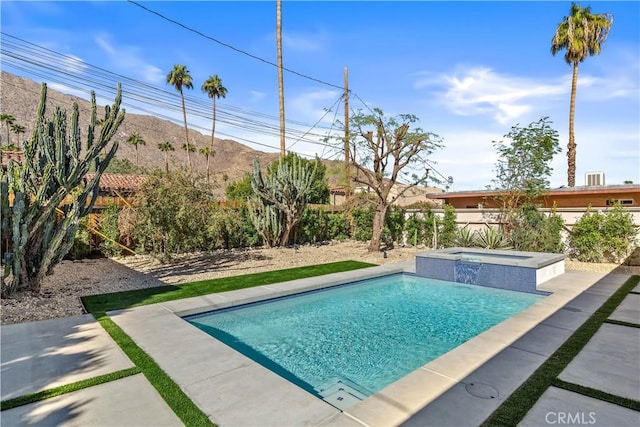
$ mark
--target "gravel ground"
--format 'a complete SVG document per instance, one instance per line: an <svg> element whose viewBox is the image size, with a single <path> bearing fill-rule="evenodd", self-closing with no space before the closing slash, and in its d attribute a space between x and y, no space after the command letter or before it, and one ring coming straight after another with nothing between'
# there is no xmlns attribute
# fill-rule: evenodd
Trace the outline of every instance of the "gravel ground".
<svg viewBox="0 0 640 427"><path fill-rule="evenodd" d="M9 324L79 315L84 313L80 298L85 295L100 294L215 278L345 260L353 260L381 264L393 263L412 260L417 252L425 249L407 248L396 248L388 251L386 259L382 253L367 253L365 243L349 241L317 246L304 246L297 249L285 248L236 250L178 256L171 263L163 264L148 256L137 256L112 259L103 258L74 261L64 261L55 267L53 275L47 277L39 294L23 293L1 301L1 324ZM566 260L566 269L627 274L640 274L640 267L630 267L613 264L589 264Z"/></svg>

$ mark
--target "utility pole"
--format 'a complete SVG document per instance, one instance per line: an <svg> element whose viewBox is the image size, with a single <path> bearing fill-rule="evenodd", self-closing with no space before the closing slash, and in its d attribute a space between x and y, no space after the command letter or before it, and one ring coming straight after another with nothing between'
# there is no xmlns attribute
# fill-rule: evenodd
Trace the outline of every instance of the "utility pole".
<svg viewBox="0 0 640 427"><path fill-rule="evenodd" d="M345 164L345 201L349 199L350 193L350 155L349 132L349 107L348 100L349 102L348 79L348 67L344 67L344 129L345 133L344 138Z"/></svg>
<svg viewBox="0 0 640 427"><path fill-rule="evenodd" d="M276 33L277 51L278 78L279 94L280 136L280 152L281 158L285 158L285 123L284 100L283 70L282 51L282 0L276 0L276 25L277 29Z"/></svg>

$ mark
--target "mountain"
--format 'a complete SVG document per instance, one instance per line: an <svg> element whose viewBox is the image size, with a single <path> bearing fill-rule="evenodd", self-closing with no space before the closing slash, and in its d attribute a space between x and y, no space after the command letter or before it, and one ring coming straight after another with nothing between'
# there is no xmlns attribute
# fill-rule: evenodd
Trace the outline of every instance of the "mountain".
<svg viewBox="0 0 640 427"><path fill-rule="evenodd" d="M138 146L139 165L149 169L164 168L164 155L157 147L159 143L167 140L173 143L175 151L168 153L170 168L187 167L187 154L181 148L184 143L184 127L152 116L127 113L115 137L119 142L119 149L115 157L128 160L135 165L136 161L135 147L125 142L132 133L138 132L147 144ZM214 144L216 155L212 158L210 167L212 180L215 184L217 194L222 195L227 184L238 179L251 170L254 158L258 158L264 167L278 157L278 153L267 153L256 150L232 140L216 138ZM25 132L20 139L24 140L29 139L34 127L35 116L40 94L40 84L26 78L2 71L0 78L0 113L14 115L16 123L25 127ZM81 128L84 138L90 112L90 101L78 97L65 94L48 87L47 92L47 118L51 115L55 107L60 107L70 114L73 103L78 102ZM199 148L211 145L211 137L189 129L189 140ZM194 171L204 175L206 171L206 158L198 153L190 153ZM3 123L0 127L0 140L6 145L6 129ZM104 106L98 105L98 119L104 114ZM17 136L11 132L10 141L15 144Z"/></svg>

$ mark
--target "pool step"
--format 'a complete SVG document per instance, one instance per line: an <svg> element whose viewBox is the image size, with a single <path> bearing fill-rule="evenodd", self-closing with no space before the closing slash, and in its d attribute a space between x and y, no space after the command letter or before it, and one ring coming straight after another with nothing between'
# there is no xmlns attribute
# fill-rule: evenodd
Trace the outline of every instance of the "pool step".
<svg viewBox="0 0 640 427"><path fill-rule="evenodd" d="M358 390L358 387L350 381L342 379L333 379L326 382L321 386L319 388L319 393L326 402L339 409L344 410L354 405L368 397L368 395Z"/></svg>

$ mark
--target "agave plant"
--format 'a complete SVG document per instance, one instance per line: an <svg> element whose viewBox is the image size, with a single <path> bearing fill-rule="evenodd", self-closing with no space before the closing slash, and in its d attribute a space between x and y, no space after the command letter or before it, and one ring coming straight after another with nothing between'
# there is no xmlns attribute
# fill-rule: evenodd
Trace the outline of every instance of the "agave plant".
<svg viewBox="0 0 640 427"><path fill-rule="evenodd" d="M457 229L455 240L455 246L460 247L472 247L476 246L476 233L468 228L468 224L463 227Z"/></svg>
<svg viewBox="0 0 640 427"><path fill-rule="evenodd" d="M508 239L505 235L500 229L496 228L489 227L475 233L476 242L476 246L486 249L512 249Z"/></svg>

